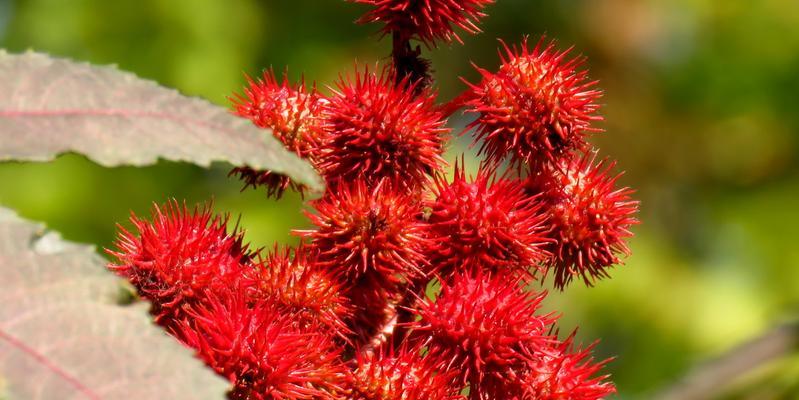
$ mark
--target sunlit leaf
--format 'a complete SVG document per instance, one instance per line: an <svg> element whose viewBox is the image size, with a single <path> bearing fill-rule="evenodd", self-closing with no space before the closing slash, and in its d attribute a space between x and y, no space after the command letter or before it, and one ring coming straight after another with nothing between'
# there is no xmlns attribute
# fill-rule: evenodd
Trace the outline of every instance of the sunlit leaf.
<svg viewBox="0 0 799 400"><path fill-rule="evenodd" d="M225 109L198 98L186 97L177 92L109 66L95 66L32 52L16 55L0 51L0 160L48 161L65 152L77 152L104 166L153 164L160 158L175 161L184 161L208 167L212 162L227 162L236 166L247 165L256 169L266 169L284 174L318 192L322 190L322 182L311 166L288 151L268 131L257 128L247 120L232 115Z"/></svg>
<svg viewBox="0 0 799 400"><path fill-rule="evenodd" d="M88 246L63 241L58 234L45 231L41 226L24 221L7 209L0 209L0 399L7 392L8 400L69 399L223 399L227 384L160 328L152 324L143 302L125 306L119 304L120 281L104 268L105 261Z"/></svg>

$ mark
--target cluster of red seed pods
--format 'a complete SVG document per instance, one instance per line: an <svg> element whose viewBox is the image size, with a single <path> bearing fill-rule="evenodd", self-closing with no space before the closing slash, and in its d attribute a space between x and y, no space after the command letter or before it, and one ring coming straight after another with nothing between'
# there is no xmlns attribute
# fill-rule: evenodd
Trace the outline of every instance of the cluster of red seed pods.
<svg viewBox="0 0 799 400"><path fill-rule="evenodd" d="M586 138L597 130L599 92L580 67L583 61L542 41L531 50L525 40L516 50L509 46L497 72L481 70L482 78L450 104L438 104L421 50L409 47L413 39L431 47L438 41L459 40L455 28L474 34L488 0L351 0L372 6L362 21L381 23L394 40L393 64L378 69L360 68L334 85L327 96L303 83L294 85L267 72L233 99L236 113L269 130L288 148L311 163L326 180L327 190L307 214L313 229L296 231L303 243L295 248L275 248L270 252L248 249L239 230L227 228L226 218L214 217L207 207L190 210L176 202L154 208L151 223L133 216L134 231L121 230L111 269L130 280L142 297L151 301L154 319L233 385L229 398L245 400L287 399L426 400L440 399L597 400L616 392L587 347L574 346L573 334L560 339L554 314L539 311L546 292L529 291L532 283L553 275L556 288L564 289L576 276L590 285L629 251L626 244L638 205L627 188L617 188L611 162L598 161ZM466 175L462 160L448 177L443 156L450 134L446 119L459 108L474 119L468 129L485 158L474 178ZM305 190L283 175L243 167L232 170L249 186L264 188L269 196L279 197L286 189Z"/></svg>

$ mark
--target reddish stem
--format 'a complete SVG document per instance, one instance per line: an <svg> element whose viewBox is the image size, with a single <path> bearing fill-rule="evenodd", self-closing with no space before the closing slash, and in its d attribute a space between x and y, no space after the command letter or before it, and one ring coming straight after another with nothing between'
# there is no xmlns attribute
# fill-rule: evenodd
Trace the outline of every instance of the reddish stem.
<svg viewBox="0 0 799 400"><path fill-rule="evenodd" d="M415 306L417 301L425 295L426 284L416 283L409 286L401 302L397 305L396 316L396 320L392 337L392 341L394 348L398 348L407 337L409 333L409 324L415 319L415 314L411 311Z"/></svg>
<svg viewBox="0 0 799 400"><path fill-rule="evenodd" d="M429 74L430 65L429 61L421 57L421 51L420 47L412 48L410 41L411 37L406 31L398 30L394 30L392 34L392 59L396 74L396 81L398 84L405 81L411 84L415 84L415 94L419 93L431 84L431 78Z"/></svg>

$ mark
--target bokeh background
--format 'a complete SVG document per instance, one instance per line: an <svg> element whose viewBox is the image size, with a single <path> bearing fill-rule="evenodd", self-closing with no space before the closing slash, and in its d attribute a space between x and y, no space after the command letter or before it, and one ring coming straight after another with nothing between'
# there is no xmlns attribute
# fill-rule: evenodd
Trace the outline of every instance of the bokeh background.
<svg viewBox="0 0 799 400"><path fill-rule="evenodd" d="M542 33L588 57L591 76L601 81L605 132L593 140L603 155L618 159L623 184L637 188L642 222L631 242L633 256L590 290L577 285L549 297L547 308L561 312L563 333L580 326L579 337L585 344L599 338L597 357L617 357L608 367L623 399L648 399L698 365L779 324L799 317L799 159L799 2L792 0L498 0L482 25L484 34L464 37L465 45L445 45L431 52L441 99L453 98L464 86L459 77L474 81L478 75L469 62L492 69L498 64L497 37L514 44L529 34L534 42ZM30 49L100 64L112 64L188 93L228 106L227 96L242 89L244 73L258 75L265 66L326 86L353 69L355 61L370 63L386 60L390 44L376 33L378 27L353 24L365 7L334 0L0 0L0 46L14 52ZM299 197L290 194L280 201L269 200L259 191L240 192L240 182L226 177L226 165L208 170L167 161L148 168L101 168L79 156L67 155L50 164L0 164L0 203L62 232L67 239L109 246L115 235L115 222L125 222L130 210L146 214L151 204L173 198L199 203L214 198L215 208L239 218L255 246L296 242L288 230L306 226ZM730 384L723 399L799 399L799 356L787 355ZM449 156L452 160L465 146L456 143ZM454 118L454 127L467 122Z"/></svg>

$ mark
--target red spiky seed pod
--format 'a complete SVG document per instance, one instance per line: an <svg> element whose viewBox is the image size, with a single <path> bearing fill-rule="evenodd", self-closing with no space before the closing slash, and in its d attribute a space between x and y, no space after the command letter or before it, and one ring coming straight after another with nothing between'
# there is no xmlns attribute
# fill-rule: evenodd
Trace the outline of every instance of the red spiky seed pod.
<svg viewBox="0 0 799 400"><path fill-rule="evenodd" d="M549 257L543 247L547 240L544 233L546 215L542 213L539 201L525 194L523 182L502 177L498 179L492 170L481 167L475 178L468 180L461 166L456 165L453 181L448 183L442 174L435 177L433 191L435 198L427 204L430 210L428 219L432 247L431 262L443 276L454 270L470 267L478 267L493 271L506 269L524 271Z"/></svg>
<svg viewBox="0 0 799 400"><path fill-rule="evenodd" d="M478 68L483 77L482 82L470 86L469 100L465 103L469 111L479 115L468 128L476 128L475 143L482 141L480 151L491 163L498 163L507 158L515 165L553 161L572 151L584 148L586 135L600 130L592 127L591 123L602 118L596 114L599 107L596 102L602 92L593 88L597 82L588 80L586 71L577 69L585 62L583 57L567 59L570 50L558 51L553 43L545 44L543 39L530 51L525 38L521 51L505 46L506 55L502 57L502 63L497 74Z"/></svg>
<svg viewBox="0 0 799 400"><path fill-rule="evenodd" d="M545 293L536 294L524 291L519 279L506 274L486 275L479 273L473 274L460 274L455 276L452 283L443 282L440 295L434 300L423 300L416 311L420 319L413 324L412 339L428 347L428 356L439 360L450 370L457 371L458 383L470 385L470 399L486 399L488 394L501 393L502 389L521 378L523 372L538 348L546 345L552 339L547 335L555 319L550 315L536 315Z"/></svg>
<svg viewBox="0 0 799 400"><path fill-rule="evenodd" d="M409 84L405 80L395 84L393 74L385 70L379 74L366 70L362 73L356 70L354 79L341 78L323 111L325 136L321 146L319 168L330 185L361 180L373 184L387 177L399 188L417 189L425 183L429 174L439 170L446 163L442 157L444 136L450 131L445 126L446 120L443 114L437 110L434 103L435 95L428 90L418 91L416 84Z"/></svg>
<svg viewBox="0 0 799 400"><path fill-rule="evenodd" d="M314 254L304 246L281 249L275 244L274 250L263 259L256 263L250 272L252 281L251 288L254 297L263 301L270 301L278 304L283 312L294 314L301 327L314 326L321 326L337 336L344 338L350 333L344 321L352 312L345 297L340 282L316 263Z"/></svg>
<svg viewBox="0 0 799 400"><path fill-rule="evenodd" d="M349 0L358 3L373 5L373 9L360 19L360 23L380 22L384 24L383 32L387 34L397 32L401 35L418 39L429 47L434 47L436 39L448 42L455 40L462 43L461 39L455 31L456 27L472 34L481 32L477 25L478 20L487 15L481 11L485 6L492 4L495 0L462 0L458 1L448 0Z"/></svg>
<svg viewBox="0 0 799 400"><path fill-rule="evenodd" d="M272 130L272 134L290 150L314 164L316 160L321 128L320 111L325 100L314 88L308 89L303 82L295 85L290 83L285 75L280 83L272 71L265 71L262 78L256 81L247 76L248 84L243 95L236 94L232 99L236 114L249 119L258 127ZM247 167L238 167L231 170L231 175L238 175L245 183L245 187L265 187L268 196L280 197L289 186L302 193L302 186L294 184L287 176L269 171L257 170Z"/></svg>
<svg viewBox="0 0 799 400"><path fill-rule="evenodd" d="M423 357L419 349L414 348L408 349L405 345L395 352L393 348L385 346L377 351L359 352L356 358L356 368L352 371L350 381L352 387L349 400L460 400L465 399L458 394L461 388L453 385L452 372L440 373L441 365L430 357Z"/></svg>
<svg viewBox="0 0 799 400"><path fill-rule="evenodd" d="M551 258L548 263L555 279L555 286L562 289L578 274L589 287L598 278L609 277L608 268L620 262L619 254L631 254L625 240L632 235L629 228L639 222L634 218L639 202L631 199L632 190L626 187L617 189L615 184L620 175L610 175L615 163L609 163L605 160L595 163L596 153L561 160L557 166L544 168L531 176L528 181L528 192L539 194L550 217L548 234L553 240L550 245Z"/></svg>
<svg viewBox="0 0 799 400"><path fill-rule="evenodd" d="M363 278L377 285L393 290L398 286L424 276L427 263L424 250L429 247L425 226L421 220L422 208L416 196L398 190L386 180L381 181L373 188L368 188L363 180L358 180L349 185L340 185L312 204L317 213L305 212L316 229L294 232L310 241L310 247L317 252L317 263L342 279L351 282Z"/></svg>
<svg viewBox="0 0 799 400"><path fill-rule="evenodd" d="M346 385L347 371L339 359L339 353L328 335L321 334L313 329L300 329L293 315L282 313L279 307L268 302L258 302L254 303L240 292L234 289L209 296L208 301L193 309L189 319L183 321L174 331L175 336L185 344L197 351L197 355L219 374L229 379L234 386L228 396L232 400L317 399L342 399Z"/></svg>
<svg viewBox="0 0 799 400"><path fill-rule="evenodd" d="M227 217L214 216L209 205L197 207L192 212L175 200L161 206L154 206L152 213L152 223L132 215L130 219L136 230L132 233L119 225L120 232L115 244L117 250L105 250L117 259L116 263L109 264L109 269L128 279L142 297L152 301L151 311L157 323L168 326L184 316L187 307L204 300L206 293L235 285L252 257L243 243L242 232L233 229L230 233L227 228Z"/></svg>
<svg viewBox="0 0 799 400"><path fill-rule="evenodd" d="M573 333L563 342L558 341L538 351L535 361L531 363L530 367L517 390L519 394L507 396L516 400L600 400L616 392L615 386L611 382L607 381L608 375L597 375L609 360L594 363L591 355L592 345L583 349L573 347Z"/></svg>

